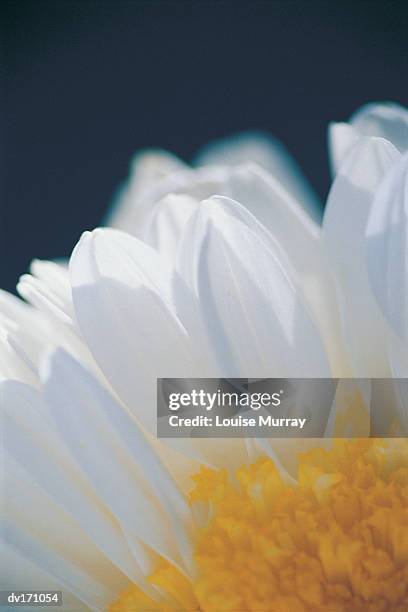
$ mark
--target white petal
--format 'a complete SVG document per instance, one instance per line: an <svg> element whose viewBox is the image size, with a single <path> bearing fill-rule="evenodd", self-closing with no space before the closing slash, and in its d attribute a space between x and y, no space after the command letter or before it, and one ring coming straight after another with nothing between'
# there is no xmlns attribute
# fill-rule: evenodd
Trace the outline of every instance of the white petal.
<svg viewBox="0 0 408 612"><path fill-rule="evenodd" d="M180 266L184 277L197 293L208 333L217 354L219 367L227 370L229 377L324 376L328 373L328 364L318 335L276 252L246 225L221 209L215 198L202 204L198 212L194 215L180 252Z"/></svg>
<svg viewBox="0 0 408 612"><path fill-rule="evenodd" d="M30 561L9 545L4 544L0 546L0 552L2 560L2 573L0 579L0 587L2 590L27 591L33 590L54 591L59 591L63 590L61 583L57 581L49 574ZM84 612L90 608L66 590L63 593L63 605L58 608L61 612ZM42 606L33 606L30 610L44 610Z"/></svg>
<svg viewBox="0 0 408 612"><path fill-rule="evenodd" d="M34 260L31 265L31 274L26 274L21 277L17 286L18 291L23 298L39 310L49 316L69 325L73 324L72 319L73 313L70 286L69 283L68 271L66 267L50 261L44 261Z"/></svg>
<svg viewBox="0 0 408 612"><path fill-rule="evenodd" d="M30 534L6 522L4 529L4 535L6 544L17 551L21 555L47 573L93 610L97 612L105 609L108 604L116 599L116 595L103 585L94 580L77 566L60 554L45 546Z"/></svg>
<svg viewBox="0 0 408 612"><path fill-rule="evenodd" d="M44 345L49 341L51 334L51 326L43 315L16 297L0 290L0 352L3 356L0 361L0 379L10 378L36 385L38 380L37 371L38 362Z"/></svg>
<svg viewBox="0 0 408 612"><path fill-rule="evenodd" d="M279 141L266 133L257 132L244 133L222 140L209 143L199 153L196 159L196 165L225 166L237 166L252 162L267 170L269 174L278 180L298 203L307 210L311 216L317 219L321 218L322 207L317 196L314 192L295 161Z"/></svg>
<svg viewBox="0 0 408 612"><path fill-rule="evenodd" d="M32 364L27 361L25 354L20 352L18 345L13 345L10 334L4 332L4 330L0 329L0 382L9 379L18 380L34 386L38 386L38 377L36 372L32 368Z"/></svg>
<svg viewBox="0 0 408 612"><path fill-rule="evenodd" d="M343 376L349 374L345 366L341 340L338 332L339 328L338 315L325 259L321 254L320 235L320 227L304 210L301 205L282 185L277 179L255 163L245 163L238 166L222 167L203 167L196 170L177 174L178 186L176 190L178 194L186 194L194 199L202 199L215 193L227 196L238 201L266 226L288 254L297 275L301 277L302 287L310 304L315 322L321 327L326 348L329 352L334 372ZM172 184L161 181L156 195L166 193L170 187L174 189L175 176ZM167 219L162 224L159 215L155 221L161 225L164 233L170 228ZM139 226L138 235L146 238ZM171 248L173 253L176 248L175 239Z"/></svg>
<svg viewBox="0 0 408 612"><path fill-rule="evenodd" d="M97 493L124 528L160 554L177 563L191 563L191 556L188 531L190 515L187 503L134 420L109 395L81 366L65 353L57 351L46 365L45 376L45 394L60 433Z"/></svg>
<svg viewBox="0 0 408 612"><path fill-rule="evenodd" d="M165 261L150 247L126 234L112 230L97 230L91 234L85 234L76 248L71 259L71 269L74 305L79 326L95 359L119 396L129 409L152 431L156 431L156 377L200 377L211 376L207 366L204 343L198 333L193 297ZM176 297L180 308L175 306ZM179 317L179 310L184 312Z"/></svg>
<svg viewBox="0 0 408 612"><path fill-rule="evenodd" d="M167 196L154 206L151 214L148 218L143 232L142 239L148 244L154 248L170 263L174 262L179 245L181 234L188 221L199 205L198 201L186 195L176 195L172 194Z"/></svg>
<svg viewBox="0 0 408 612"><path fill-rule="evenodd" d="M192 173L184 188L180 187L177 193L194 200L200 200L205 199L215 194L228 197L239 202L253 214L261 223L265 225L288 253L297 272L310 274L311 267L316 267L313 257L317 249L316 243L319 236L320 226L311 219L310 215L306 213L299 202L283 187L281 183L262 168L253 163L246 163L229 169L215 168L201 168ZM175 212L177 199L173 193L171 198ZM147 220L154 216L155 207L152 206L152 212ZM167 210L162 205L159 210ZM142 232L141 237L146 238Z"/></svg>
<svg viewBox="0 0 408 612"><path fill-rule="evenodd" d="M335 123L330 125L329 132L329 151L333 177L348 154L361 138L368 137L381 137L392 143L401 153L408 149L408 109L394 103L370 103L360 108L353 114L348 123Z"/></svg>
<svg viewBox="0 0 408 612"><path fill-rule="evenodd" d="M408 250L407 246L408 236L408 154L406 154L384 180L377 192L368 219L365 243L369 275L371 286L385 317L396 333L403 341L408 342Z"/></svg>
<svg viewBox="0 0 408 612"><path fill-rule="evenodd" d="M393 144L400 152L404 152L408 147L408 109L398 104L389 102L387 103L371 103L364 106L354 113L350 120L351 124L357 129L359 133L365 136L376 136L385 138Z"/></svg>
<svg viewBox="0 0 408 612"><path fill-rule="evenodd" d="M153 211L154 205L170 194L186 195L198 201L215 193L224 193L224 185L230 169L223 167L205 167L197 169L193 169L179 161L179 165L168 172L159 173L145 181L140 181L136 173L130 180L129 184L124 190L117 207L118 214L114 213L112 217L108 220L108 224L115 228L124 230L129 233L138 237L142 237L146 226Z"/></svg>
<svg viewBox="0 0 408 612"><path fill-rule="evenodd" d="M285 249L289 252L289 237L293 231L302 241L318 236L319 227L303 209L301 205L279 181L255 164L245 164L231 170L225 185L225 194L220 192L216 195L225 195L240 202L244 206L263 224L267 227L277 240L282 243Z"/></svg>
<svg viewBox="0 0 408 612"><path fill-rule="evenodd" d="M24 469L6 452L4 457L5 467L3 484L5 495L2 536L7 544L17 550L24 557L52 576L57 581L93 609L100 609L102 605L113 600L126 585L128 581L93 544L85 531L81 530L72 518L36 485ZM10 432L14 438L12 426L6 418L6 438Z"/></svg>
<svg viewBox="0 0 408 612"><path fill-rule="evenodd" d="M145 587L145 580L136 561L132 556L125 541L120 527L106 508L95 496L77 465L66 449L63 439L52 425L53 411L49 413L42 397L28 386L10 381L2 385L2 402L7 428L7 437L5 447L13 458L31 475L32 481L46 493L61 508L72 517L100 550L113 563L131 580ZM64 527L61 521L61 532Z"/></svg>
<svg viewBox="0 0 408 612"><path fill-rule="evenodd" d="M275 243L273 250L279 249L279 258L283 261L292 281L304 295L313 319L321 334L330 361L333 374L337 376L345 376L349 374L345 360L334 288L321 239L320 230L299 208L278 184L260 173L259 169L253 168L253 177L252 188L247 191L253 193L251 209L257 217L269 230L270 237L266 239ZM261 233L265 239L265 230L247 213L239 213L241 207L235 202L227 206L228 198L218 199L221 206L231 214L235 214L256 233ZM251 173L247 168L244 180L248 180ZM245 197L244 189L239 189L241 196ZM283 256L282 250L287 254Z"/></svg>
<svg viewBox="0 0 408 612"><path fill-rule="evenodd" d="M97 582L116 594L128 580L95 545L88 535L67 512L52 500L31 478L21 466L6 453L6 469L5 488L6 494L5 511L10 523L30 534L44 546L51 549L60 554L87 573Z"/></svg>
<svg viewBox="0 0 408 612"><path fill-rule="evenodd" d="M129 180L120 190L112 205L112 209L107 219L107 224L115 228L134 233L141 225L153 201L159 201L155 196L157 184L187 169L186 165L176 157L166 151L158 150L147 150L135 155L131 164Z"/></svg>
<svg viewBox="0 0 408 612"><path fill-rule="evenodd" d="M359 141L361 137L357 129L347 123L342 123L331 123L329 126L328 138L329 142L329 156L332 176L335 176L346 156L350 153L352 149Z"/></svg>
<svg viewBox="0 0 408 612"><path fill-rule="evenodd" d="M368 217L375 192L386 173L399 158L399 153L390 143L382 139L373 138L362 140L352 151L342 166L334 182L330 192L323 222L323 234L327 251L335 276L342 319L343 331L354 375L361 378L366 377L385 376L389 374L387 358L384 349L384 326L369 285L364 252L365 245L364 236Z"/></svg>
<svg viewBox="0 0 408 612"><path fill-rule="evenodd" d="M18 333L11 329L8 334L8 341L14 350L36 375L38 375L38 367L43 356L53 348L60 346L79 359L101 377L90 354L81 337L75 320L67 267L52 262L35 260L31 266L32 275L26 274L21 277L17 288L21 296L34 307L25 311L31 314L31 318L21 316L21 308L13 310L13 316L18 324Z"/></svg>
<svg viewBox="0 0 408 612"><path fill-rule="evenodd" d="M280 144L272 139L260 139L248 136L248 140L238 138L237 145L225 145L229 152L224 163L219 164L217 160L212 161L213 155L218 156L215 152L209 153L209 159L205 154L205 163L211 160L211 165L206 165L193 169L165 153L152 157L147 154L143 154L137 158L136 168L127 185L122 191L112 214L108 220L108 224L115 228L122 229L138 237L142 237L154 205L170 193L183 194L199 200L218 194L240 199L236 193L230 193L229 178L234 172L235 167L251 164L266 169L266 175L284 186L292 198L314 218L320 220L323 208L297 166ZM142 172L145 166L149 171ZM154 171L149 170L151 165Z"/></svg>
<svg viewBox="0 0 408 612"><path fill-rule="evenodd" d="M269 231L273 238L286 253L294 273L293 282L299 283L308 303L315 323L321 331L334 373L339 376L348 375L345 363L340 334L340 328L333 284L329 272L326 257L322 251L321 236L321 228L304 211L288 192L281 186L279 182L254 164L235 168L227 183L228 191L234 199L247 208ZM249 224L250 215L246 214L246 221L241 214L240 219ZM229 212L233 213L233 207L237 215L238 208L235 203ZM254 223L250 222L253 230Z"/></svg>

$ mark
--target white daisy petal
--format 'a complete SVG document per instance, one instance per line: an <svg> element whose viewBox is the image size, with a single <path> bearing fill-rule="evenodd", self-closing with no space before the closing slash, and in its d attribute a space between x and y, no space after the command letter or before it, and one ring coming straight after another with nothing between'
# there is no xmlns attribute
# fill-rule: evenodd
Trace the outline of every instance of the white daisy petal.
<svg viewBox="0 0 408 612"><path fill-rule="evenodd" d="M176 563L191 563L188 533L190 515L188 505L135 422L83 368L65 353L57 351L46 364L45 376L45 395L50 405L59 431L100 497L124 528L135 535L157 552ZM167 499L165 506L160 503L161 498Z"/></svg>
<svg viewBox="0 0 408 612"><path fill-rule="evenodd" d="M408 265L407 244L408 210L408 154L405 154L385 178L376 193L367 224L365 240L365 250L370 284L381 311L391 328L386 339L392 377L397 379L389 393L387 410L389 427L396 427L399 434L406 434L408 429L408 416L404 380L408 375L408 329L407 306L408 295L407 274ZM384 424L382 431L387 431Z"/></svg>
<svg viewBox="0 0 408 612"><path fill-rule="evenodd" d="M170 194L155 205L144 229L142 237L145 242L154 248L170 263L174 262L179 245L181 234L188 221L199 205L198 201L186 195L178 195Z"/></svg>
<svg viewBox="0 0 408 612"><path fill-rule="evenodd" d="M383 181L376 194L369 215L364 243L368 265L368 271L370 283L375 296L385 317L396 333L403 341L408 342L408 251L407 247L408 233L408 154L405 154Z"/></svg>
<svg viewBox="0 0 408 612"><path fill-rule="evenodd" d="M220 209L215 198L202 204L192 220L180 253L180 262L182 274L196 292L202 309L207 331L218 357L220 366L228 370L228 377L309 376L326 376L329 370L319 336L297 294L277 253L272 251L248 226Z"/></svg>
<svg viewBox="0 0 408 612"><path fill-rule="evenodd" d="M357 129L345 122L332 122L329 126L328 134L329 158L332 176L335 177L336 174L345 158L359 141L361 137Z"/></svg>
<svg viewBox="0 0 408 612"><path fill-rule="evenodd" d="M398 104L389 102L387 103L371 103L363 106L352 115L348 123L332 123L329 128L329 153L334 177L342 163L355 144L365 137L381 137L392 143L401 153L408 149L408 109Z"/></svg>
<svg viewBox="0 0 408 612"><path fill-rule="evenodd" d="M30 275L26 274L21 277L17 286L17 289L22 298L31 304L41 312L43 312L59 319L66 324L72 324L72 319L54 303L51 296L47 294L47 290L41 281L39 281Z"/></svg>
<svg viewBox="0 0 408 612"><path fill-rule="evenodd" d="M161 198L156 197L157 185L167 180L171 182L173 176L188 169L186 165L174 155L162 150L148 150L135 155L131 164L129 180L120 189L112 205L112 209L107 219L107 224L114 228L131 232L140 227L153 202L157 202Z"/></svg>
<svg viewBox="0 0 408 612"><path fill-rule="evenodd" d="M72 593L92 610L96 612L106 609L107 604L115 600L117 594L111 591L102 584L96 581L76 565L53 550L44 546L42 542L24 531L14 526L6 523L4 528L6 544L17 551L22 556L48 574L61 584L64 589L68 589Z"/></svg>
<svg viewBox="0 0 408 612"><path fill-rule="evenodd" d="M195 161L196 165L223 166L237 166L251 162L267 170L269 174L280 182L288 191L308 212L313 218L320 219L322 207L317 196L309 184L296 162L288 153L284 146L276 139L266 133L256 132L248 132L207 144L198 154Z"/></svg>
<svg viewBox="0 0 408 612"><path fill-rule="evenodd" d="M6 489L10 492L5 502L5 515L11 525L29 534L35 539L41 542L43 546L52 550L69 560L88 574L96 581L104 585L115 594L126 583L127 579L95 545L89 537L88 532L79 528L75 520L62 508L57 504L36 484L22 467L6 454L6 464L7 470L5 484ZM25 511L29 505L30 513Z"/></svg>
<svg viewBox="0 0 408 612"><path fill-rule="evenodd" d="M130 579L145 587L145 580L140 571L137 560L133 559L120 527L107 510L91 491L88 482L75 462L60 441L58 432L52 425L53 414L49 412L41 396L28 386L10 381L2 385L2 403L6 418L7 432L5 447L14 458L31 476L32 480L56 503L74 518L102 552Z"/></svg>
<svg viewBox="0 0 408 612"><path fill-rule="evenodd" d="M45 261L34 259L30 266L30 272L33 277L44 284L56 305L69 317L73 319L73 312L71 290L69 279L69 272L67 264L63 264L52 261Z"/></svg>
<svg viewBox="0 0 408 612"><path fill-rule="evenodd" d="M3 327L7 333L7 341L14 351L25 364L34 376L35 385L38 374L38 366L44 355L53 348L60 346L78 358L96 373L101 378L93 360L79 333L74 317L70 286L68 280L68 272L64 267L53 262L45 262L33 261L32 270L39 276L24 275L17 286L21 296L29 302L30 306L5 292L0 293L0 328L3 319ZM26 382L33 383L33 379L17 378ZM4 324L4 317L9 321L12 325Z"/></svg>
<svg viewBox="0 0 408 612"><path fill-rule="evenodd" d="M17 380L31 384L35 388L38 384L38 378L37 373L32 369L32 364L28 359L24 350L15 340L12 335L6 332L0 327L0 382L10 379Z"/></svg>
<svg viewBox="0 0 408 612"><path fill-rule="evenodd" d="M304 210L298 200L274 177L254 163L245 163L222 171L204 168L197 171L186 187L185 192L181 188L160 204L153 206L140 236L150 244L157 247L158 238L154 234L160 231L164 239L172 244L175 250L176 237L185 226L187 218L193 213L193 202L207 198L215 194L228 197L238 201L254 215L261 223L265 225L286 250L290 256L297 272L301 274L305 271L310 272L310 263L316 268L315 256L320 227ZM213 180L205 175L213 172ZM162 220L165 211L169 214ZM177 206L182 200L183 206ZM218 177L215 171L219 171ZM170 231L170 237L166 236ZM172 207L168 208L170 202Z"/></svg>
<svg viewBox="0 0 408 612"><path fill-rule="evenodd" d="M192 169L170 153L158 150L146 151L135 156L129 179L120 191L107 221L110 226L127 231L132 234L140 237L153 205L171 192L185 194L200 200L215 194L235 196L225 191L225 182L228 174L235 166L252 162L266 169L271 176L275 177L304 208L316 219L320 219L322 212L321 204L296 163L278 141L272 137L254 132L210 144L196 157L196 164L201 167Z"/></svg>
<svg viewBox="0 0 408 612"><path fill-rule="evenodd" d="M364 106L355 112L350 119L350 123L364 136L376 136L384 138L391 142L400 152L404 152L408 147L408 109L398 104L389 102L387 103L371 103Z"/></svg>
<svg viewBox="0 0 408 612"><path fill-rule="evenodd" d="M94 357L108 380L129 409L135 413L145 426L154 432L156 427L156 377L193 377L211 375L206 364L204 347L197 336L195 321L183 321L192 326L191 335L179 318L175 304L175 297L181 293L181 302L186 317L195 315L189 305L192 301L181 282L162 258L150 247L126 234L112 230L98 230L90 234L83 235L70 260L74 303L78 322L84 337Z"/></svg>
<svg viewBox="0 0 408 612"><path fill-rule="evenodd" d="M44 315L14 296L4 291L0 291L0 354L4 355L0 362L0 380L10 378L36 385L38 381L37 367L44 345L50 341L52 327Z"/></svg>
<svg viewBox="0 0 408 612"><path fill-rule="evenodd" d="M48 573L41 569L38 565L33 563L15 549L4 543L0 547L0 553L2 560L2 571L0 579L0 587L2 590L15 591L37 591L41 590L47 592L63 590L61 583L57 581ZM68 591L64 589L63 596L63 605L57 608L62 612L84 612L90 609L87 606ZM29 609L42 612L44 610L43 606L33 606Z"/></svg>
<svg viewBox="0 0 408 612"><path fill-rule="evenodd" d="M273 238L286 253L293 269L292 281L300 285L309 305L314 321L321 331L334 373L339 376L348 376L340 332L340 326L334 288L321 242L321 228L304 211L298 203L276 180L254 164L236 168L229 180L228 192L256 218L257 232L259 232L259 221L268 229ZM242 220L254 229L254 223L249 221L250 215L239 215ZM237 214L238 208L235 203L229 212ZM227 199L222 199L224 207Z"/></svg>
<svg viewBox="0 0 408 612"><path fill-rule="evenodd" d="M226 167L206 167L194 169L179 161L178 166L173 168L172 172L162 172L146 177L146 181L139 181L137 173L130 177L128 185L124 187L118 202L113 210L113 214L108 220L108 225L115 228L120 229L140 238L142 237L156 204L170 194L185 195L198 201L215 193L223 193L227 176L231 170Z"/></svg>
<svg viewBox="0 0 408 612"><path fill-rule="evenodd" d="M225 195L239 202L253 214L273 235L293 257L295 268L301 272L302 268L302 263L298 253L306 242L319 235L319 227L302 208L298 201L287 191L277 179L271 176L261 168L253 164L246 164L235 168L230 174L224 192L216 195ZM301 244L296 244L299 239Z"/></svg>
<svg viewBox="0 0 408 612"><path fill-rule="evenodd" d="M393 145L383 139L370 138L363 140L355 147L342 166L333 184L328 200L323 223L323 236L330 261L334 272L345 340L354 375L358 377L388 376L388 363L383 349L385 330L368 282L364 250L364 235L368 217L375 192L386 173L398 159L400 155Z"/></svg>

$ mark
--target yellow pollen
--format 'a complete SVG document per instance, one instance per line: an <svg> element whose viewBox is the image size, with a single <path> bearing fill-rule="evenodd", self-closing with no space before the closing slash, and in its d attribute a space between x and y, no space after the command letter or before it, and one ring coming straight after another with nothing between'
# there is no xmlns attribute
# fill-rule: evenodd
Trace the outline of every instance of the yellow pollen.
<svg viewBox="0 0 408 612"><path fill-rule="evenodd" d="M109 612L171 612L177 611L227 612L408 612L408 440L385 441L361 439L351 441L336 440L330 450L316 448L299 456L298 481L295 487L285 484L272 460L264 457L238 470L233 481L224 470L217 471L202 467L194 477L195 485L190 496L191 504L202 506L210 517L205 527L198 529L195 546L196 578L191 581L170 564L163 561L149 580L160 591L160 601L156 602L143 594L138 587L131 585L110 608Z"/></svg>

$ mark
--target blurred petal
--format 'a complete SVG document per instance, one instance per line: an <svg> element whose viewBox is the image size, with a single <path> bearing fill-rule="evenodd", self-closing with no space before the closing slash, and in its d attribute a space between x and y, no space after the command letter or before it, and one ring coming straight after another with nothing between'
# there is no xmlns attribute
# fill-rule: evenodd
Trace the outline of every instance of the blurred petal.
<svg viewBox="0 0 408 612"><path fill-rule="evenodd" d="M163 152L161 156L170 157L172 161L171 165L166 165L166 171L151 173L147 172L140 176L138 163L113 208L112 214L106 222L112 227L123 230L140 238L143 234L151 216L155 205L168 195L173 194L186 195L198 201L213 194L222 192L229 169L224 167L193 169L169 154ZM141 163L144 158L143 153L140 157Z"/></svg>
<svg viewBox="0 0 408 612"><path fill-rule="evenodd" d="M322 211L322 205L304 177L296 163L278 141L269 136L253 133L218 143L211 143L198 157L198 167L192 168L165 151L145 152L136 156L128 181L121 191L106 224L115 228L124 230L138 237L143 235L154 205L170 193L187 195L197 200L201 200L216 194L240 199L236 193L231 193L227 182L235 167L250 164L257 165L284 187L301 208L305 209L310 216L320 222Z"/></svg>
<svg viewBox="0 0 408 612"><path fill-rule="evenodd" d="M283 247L290 256L297 272L302 273L302 267L307 267L302 262L300 251L304 251L305 244L318 237L320 228L303 209L299 203L282 185L277 179L271 176L261 168L253 164L247 164L235 168L231 171L225 186L225 195L237 201L248 209L262 224L266 226L274 237Z"/></svg>
<svg viewBox="0 0 408 612"><path fill-rule="evenodd" d="M334 177L339 169L341 164L352 149L360 140L360 136L357 130L352 126L347 123L342 123L331 123L329 126L328 136L329 146L329 157L332 176Z"/></svg>
<svg viewBox="0 0 408 612"><path fill-rule="evenodd" d="M266 133L256 131L239 134L229 138L209 143L199 152L195 160L195 165L226 166L237 166L252 162L268 171L270 175L277 179L298 203L306 209L313 218L320 219L322 214L322 205L298 165L279 141Z"/></svg>
<svg viewBox="0 0 408 612"><path fill-rule="evenodd" d="M333 175L335 176L346 156L362 137L380 137L390 141L401 153L408 149L408 109L396 103L371 103L363 106L352 115L348 123L334 123L329 126L329 152Z"/></svg>
<svg viewBox="0 0 408 612"><path fill-rule="evenodd" d="M408 109L396 103L389 102L387 103L371 103L364 106L355 112L351 117L350 122L358 131L362 136L375 136L384 138L391 142L400 152L404 152L408 147Z"/></svg>
<svg viewBox="0 0 408 612"><path fill-rule="evenodd" d="M216 194L226 196L239 202L249 210L260 222L266 226L289 254L297 273L310 272L310 253L315 253L320 230L320 226L314 222L298 201L288 192L276 178L254 163L246 163L229 169L211 168L203 168L195 171L183 190L179 189L177 194L172 194L158 205L152 206L151 212L146 218L146 225L139 235L152 245L151 226L157 232L158 225L163 234L170 232L171 237L167 239L173 244L185 226L186 217L193 211L193 203ZM177 207L183 201L183 206ZM155 241L153 236L153 246Z"/></svg>
<svg viewBox="0 0 408 612"><path fill-rule="evenodd" d="M135 155L132 161L128 180L119 191L112 205L112 209L106 220L107 224L115 228L131 232L140 226L153 201L159 200L155 198L156 185L181 171L188 169L186 165L174 155L162 150L147 150Z"/></svg>

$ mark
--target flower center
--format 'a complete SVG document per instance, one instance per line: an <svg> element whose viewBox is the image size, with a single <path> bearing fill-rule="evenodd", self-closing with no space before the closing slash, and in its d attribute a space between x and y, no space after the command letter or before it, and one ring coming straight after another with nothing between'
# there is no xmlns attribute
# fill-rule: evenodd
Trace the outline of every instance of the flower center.
<svg viewBox="0 0 408 612"><path fill-rule="evenodd" d="M249 466L238 469L234 481L224 472L203 468L194 476L195 486L191 494L191 504L209 514L206 525L198 530L195 551L198 578L191 581L165 561L149 579L167 598L168 604L157 603L147 597L135 586L130 586L110 608L110 612L197 610L205 612L359 612L402 612L408 610L408 440L387 441L365 440L336 440L330 450L316 448L299 456L298 482L295 486L285 484L272 460L264 457Z"/></svg>

